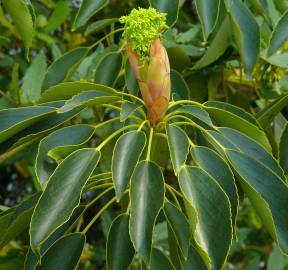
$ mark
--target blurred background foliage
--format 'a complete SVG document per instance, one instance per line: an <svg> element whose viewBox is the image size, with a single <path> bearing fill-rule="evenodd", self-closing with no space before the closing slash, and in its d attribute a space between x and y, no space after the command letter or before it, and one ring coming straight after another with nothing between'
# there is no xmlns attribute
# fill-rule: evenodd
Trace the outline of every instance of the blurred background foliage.
<svg viewBox="0 0 288 270"><path fill-rule="evenodd" d="M178 1L163 0L162 4L168 13L168 23L173 26L162 36L168 52L171 65L172 90L174 98L188 98L201 102L219 100L238 106L249 113L256 114L266 106L277 106L272 125L264 121L262 126L271 136L272 145L279 145L282 133L286 132L287 116L286 103L288 91L288 46L287 35L288 23L282 33L284 39L274 52L271 47L271 36L280 20L287 17L288 5L287 0L245 0L240 8L246 8L244 13L232 10L226 15L221 1L216 25L213 21L213 1L202 1L208 6L201 6L201 1L182 0L179 3L179 13L177 14ZM116 53L123 46L120 32L115 30L121 27L118 18L129 13L136 6L148 7L149 3L144 0L110 0L94 1L97 5L77 15L82 0L24 0L17 11L9 9L9 1L4 0L0 8L0 109L36 104L42 91L53 85L47 76L50 64L61 59L58 72L62 69L68 71L64 81L89 81L113 86L118 89L126 88L134 95L138 90L130 68L123 69L127 61ZM231 248L228 262L225 269L256 269L279 270L288 269L288 260L273 243L247 199L240 198L242 202L239 211L238 219L237 239ZM15 205L28 195L37 190L34 179L33 165L37 142L31 144L15 155L7 156L2 154L6 147L0 146L0 209L4 210ZM105 262L105 242L111 222L116 215L116 209L105 212L95 229L89 232L85 250L81 258L80 269L103 269ZM0 270L21 269L27 250L27 234L23 233L18 237L18 241L13 241L0 251ZM89 123L111 117L116 112L109 110L86 109L73 121L81 123ZM156 227L154 241L164 252L168 242L166 225L160 222ZM260 38L255 37L255 47L245 51L245 43L239 46L237 34L253 38L255 23L260 31ZM104 148L105 154L100 166L104 169L109 167L113 145L111 144ZM164 155L166 150L159 141L157 151ZM102 38L103 42L88 51L84 49L91 46ZM244 16L243 25L236 24L238 16ZM151 5L159 7L161 0L152 0ZM97 135L105 137L107 130L101 129ZM24 20L17 24L13 19L15 16ZM103 37L114 30L116 34ZM277 157L277 147L273 148ZM229 23L226 16L231 16Z"/></svg>

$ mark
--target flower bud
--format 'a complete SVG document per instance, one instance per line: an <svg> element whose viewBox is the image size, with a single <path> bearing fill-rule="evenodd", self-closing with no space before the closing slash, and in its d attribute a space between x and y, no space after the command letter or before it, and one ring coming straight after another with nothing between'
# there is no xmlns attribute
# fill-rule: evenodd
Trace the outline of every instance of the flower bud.
<svg viewBox="0 0 288 270"><path fill-rule="evenodd" d="M157 12L155 9L150 7L151 8L145 9L141 8L132 10L128 16L124 16L120 18L120 22L125 24L123 36L127 44L126 49L132 69L137 79L141 93L149 114L149 118L153 125L154 125L162 119L166 112L169 104L171 83L170 80L170 68L169 61L166 50L159 38L163 30L167 28L166 22L166 14Z"/></svg>
<svg viewBox="0 0 288 270"><path fill-rule="evenodd" d="M152 44L150 50L150 56L149 60L144 63L139 63L137 54L132 51L128 46L127 50L130 63L133 71L138 81L141 93L149 114L149 117L152 123L155 124L161 120L165 114L167 110L170 98L171 87L170 74L170 68L168 56L165 48L158 37Z"/></svg>

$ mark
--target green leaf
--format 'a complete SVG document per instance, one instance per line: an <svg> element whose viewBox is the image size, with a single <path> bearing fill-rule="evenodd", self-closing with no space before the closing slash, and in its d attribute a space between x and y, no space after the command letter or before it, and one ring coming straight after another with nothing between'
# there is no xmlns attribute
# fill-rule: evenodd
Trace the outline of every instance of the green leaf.
<svg viewBox="0 0 288 270"><path fill-rule="evenodd" d="M196 220L189 221L194 222L193 229L194 238L197 244L210 257L211 269L221 269L226 259L231 244L232 238L231 214L230 205L228 198L218 183L202 169L196 167L188 166L181 169L179 177L179 182L181 190L186 199L196 212L197 214Z"/></svg>
<svg viewBox="0 0 288 270"><path fill-rule="evenodd" d="M129 215L123 214L117 217L113 222L110 228L108 236L107 245L107 270L127 270L134 256L134 250L133 245L130 239L129 230Z"/></svg>
<svg viewBox="0 0 288 270"><path fill-rule="evenodd" d="M154 163L150 161L141 161L136 167L131 179L130 197L131 201L131 214L129 227L131 239L136 251L137 251L148 267L149 267L152 247L152 238L153 228L158 214L163 206L164 200L164 181L162 173L159 167Z"/></svg>
<svg viewBox="0 0 288 270"><path fill-rule="evenodd" d="M210 102L206 102L208 103L205 103L205 108L209 113L210 115L220 126L229 127L239 131L243 133L252 139L253 139L263 146L268 152L271 152L271 146L266 135L264 131L262 130L257 126L249 121L248 120L244 113L241 118L238 113L236 114L226 109L225 110L221 108L217 107L212 107Z"/></svg>
<svg viewBox="0 0 288 270"><path fill-rule="evenodd" d="M253 140L237 131L229 128L219 128L220 133L224 135L226 139L230 141L236 148L237 149L233 148L232 149L241 151L242 152L262 163L264 165L269 168L276 174L281 178L285 179L284 174L282 169L279 165L278 161L275 160L273 156L266 151L257 141Z"/></svg>
<svg viewBox="0 0 288 270"><path fill-rule="evenodd" d="M288 95L286 95L280 97L269 104L262 110L257 114L257 119L260 125L264 128L265 128L271 123L278 113L288 105Z"/></svg>
<svg viewBox="0 0 288 270"><path fill-rule="evenodd" d="M275 240L280 246L282 250L286 253L288 252L288 223L286 209L282 206L288 204L288 187L275 173L253 158L243 153L233 150L226 150L227 156L234 169L240 177L240 184L245 193L248 197L256 211L263 221L263 224Z"/></svg>
<svg viewBox="0 0 288 270"><path fill-rule="evenodd" d="M136 165L137 164L146 144L146 136L144 132L140 131L131 131L122 135L117 141L113 152L112 163L112 178L114 183L116 196L119 201L121 198L129 182Z"/></svg>
<svg viewBox="0 0 288 270"><path fill-rule="evenodd" d="M0 111L0 120L1 124L0 129L0 143L6 140L20 131L36 123L40 120L52 114L56 109L51 107L45 106L35 106L31 107L13 108Z"/></svg>
<svg viewBox="0 0 288 270"><path fill-rule="evenodd" d="M258 122L257 121L254 116L253 116L249 113L243 109L241 108L228 103L216 101L207 101L209 102L205 102L204 105L205 106L216 108L227 111L238 116L238 117L242 118L251 123L254 125L259 126Z"/></svg>
<svg viewBox="0 0 288 270"><path fill-rule="evenodd" d="M73 212L69 220L55 230L43 244L41 248L41 254L45 253L59 238L65 235L65 234L69 232L76 226L77 222L79 219L84 213L86 209L86 207L82 205L81 205L77 207L76 207Z"/></svg>
<svg viewBox="0 0 288 270"><path fill-rule="evenodd" d="M279 161L281 166L284 170L286 175L288 174L288 161L287 157L288 153L288 126L286 123L286 126L281 136L279 147Z"/></svg>
<svg viewBox="0 0 288 270"><path fill-rule="evenodd" d="M38 260L37 255L33 253L33 252L31 248L29 248L27 253L26 256L24 266L24 270L35 270L36 265L37 267Z"/></svg>
<svg viewBox="0 0 288 270"><path fill-rule="evenodd" d="M252 75L253 68L257 60L259 52L260 44L260 34L259 27L255 18L246 6L239 0L232 0L230 6L226 2L227 9L229 13L231 23L233 27L233 32L238 49L246 72L248 76Z"/></svg>
<svg viewBox="0 0 288 270"><path fill-rule="evenodd" d="M69 14L69 3L66 1L60 1L55 8L52 13L48 20L48 22L44 29L45 32L49 32L55 29L61 25L63 23L64 23L67 18Z"/></svg>
<svg viewBox="0 0 288 270"><path fill-rule="evenodd" d="M166 131L168 139L168 144L173 167L175 174L178 175L182 166L185 165L186 160L189 152L189 140L186 134L181 128L174 125L167 125L166 127Z"/></svg>
<svg viewBox="0 0 288 270"><path fill-rule="evenodd" d="M224 191L228 197L231 205L232 221L233 226L237 225L236 224L236 220L238 208L238 197L237 190L233 174L230 168L223 158L218 155L217 153L206 147L200 146L196 146L191 149L192 158L194 162L204 171L210 175L221 187Z"/></svg>
<svg viewBox="0 0 288 270"><path fill-rule="evenodd" d="M72 50L64 54L54 62L50 65L45 75L43 86L44 89L47 89L66 80L71 74L75 69L82 59L86 56L88 52L88 48L86 47L79 47L77 48Z"/></svg>
<svg viewBox="0 0 288 270"><path fill-rule="evenodd" d="M230 44L231 42L231 26L229 21L227 17L223 22L219 30L216 34L215 38L214 38L209 47L205 53L199 61L197 61L193 67L193 69L201 69L208 66L217 60L223 55ZM197 1L199 2L203 2L203 6L207 6L205 5L207 4L200 0Z"/></svg>
<svg viewBox="0 0 288 270"><path fill-rule="evenodd" d="M41 140L36 158L35 165L35 170L40 186L44 189L50 176L57 167L57 163L52 161L48 156L49 151L57 147L62 146L66 147L70 146L79 146L89 140L95 131L94 127L87 125L73 125L75 126L66 127L57 130Z"/></svg>
<svg viewBox="0 0 288 270"><path fill-rule="evenodd" d="M23 0L2 0L2 3L7 11L11 17L15 26L23 41L25 47L26 53L26 58L29 59L29 50L32 45L32 43L34 32L34 28L31 13L30 15L29 9Z"/></svg>
<svg viewBox="0 0 288 270"><path fill-rule="evenodd" d="M100 0L96 1L94 0L83 0L77 14L75 19L73 25L72 29L73 31L79 27L87 23L90 18L95 14L105 7L110 2L107 0Z"/></svg>
<svg viewBox="0 0 288 270"><path fill-rule="evenodd" d="M272 54L276 53L279 48L283 45L283 43L287 41L288 37L287 27L288 23L288 9L282 16L277 23L271 35L270 42L267 54L267 56L271 56Z"/></svg>
<svg viewBox="0 0 288 270"><path fill-rule="evenodd" d="M161 167L165 168L168 165L169 161L167 158L162 158L170 156L168 143L167 138L168 137L160 136L160 135L156 133L156 135L154 132L151 148L151 161L155 162L157 164Z"/></svg>
<svg viewBox="0 0 288 270"><path fill-rule="evenodd" d="M66 235L55 242L54 246L51 246L43 256L41 260L41 265L36 266L36 270L60 270L58 269L65 270L71 270L76 268L78 264L84 247L85 241L85 236L81 233L73 233Z"/></svg>
<svg viewBox="0 0 288 270"><path fill-rule="evenodd" d="M92 90L88 91L82 92L77 95L72 97L70 100L66 101L65 105L59 109L58 108L58 113L64 113L72 110L76 108L83 108L94 105L99 105L105 103L114 102L120 99L120 97L103 92L100 92Z"/></svg>
<svg viewBox="0 0 288 270"><path fill-rule="evenodd" d="M40 135L60 125L69 120L76 115L80 113L81 109L76 109L59 115L57 112L50 113L47 117L37 121L37 125L33 125L26 128L26 129L22 130L10 138L0 145L0 152L4 152L11 148L16 147L26 142L30 141L34 139ZM46 104L50 107L58 108L64 105L64 102L59 102L57 101L53 104Z"/></svg>
<svg viewBox="0 0 288 270"><path fill-rule="evenodd" d="M122 60L123 62L122 54L117 52L112 52L107 54L106 54L99 62L96 68L95 75L95 83L96 83L108 86L113 86L118 76L122 66Z"/></svg>
<svg viewBox="0 0 288 270"><path fill-rule="evenodd" d="M281 251L278 246L274 245L273 248L273 249L269 256L267 264L267 270L283 270L286 264L286 257Z"/></svg>
<svg viewBox="0 0 288 270"><path fill-rule="evenodd" d="M153 248L152 250L151 263L150 270L176 270L172 263L171 262L163 253L163 252L156 248ZM147 270L147 268L143 263L142 266L141 270Z"/></svg>
<svg viewBox="0 0 288 270"><path fill-rule="evenodd" d="M153 7L159 12L165 13L167 14L166 21L167 25L171 27L172 26L175 24L178 18L179 6L179 0L149 0L152 7Z"/></svg>
<svg viewBox="0 0 288 270"><path fill-rule="evenodd" d="M200 255L193 246L190 246L188 258L186 261L182 256L181 259L181 263L183 270L203 270L207 270L207 268L203 260Z"/></svg>
<svg viewBox="0 0 288 270"><path fill-rule="evenodd" d="M117 93L116 92L115 90L109 87L102 85L86 82L77 81L75 82L67 82L61 83L50 88L45 91L41 96L39 103L41 103L60 100L65 100L69 99L78 94L85 91L92 90L113 94Z"/></svg>
<svg viewBox="0 0 288 270"><path fill-rule="evenodd" d="M278 54L274 54L267 58L264 54L261 54L261 58L270 64L277 67L284 68L288 68L288 62L287 64L288 58L288 53L282 53L280 54L276 53Z"/></svg>
<svg viewBox="0 0 288 270"><path fill-rule="evenodd" d="M127 88L130 94L136 95L137 97L139 90L139 88L137 80L134 74L129 61L126 61L125 72L125 80Z"/></svg>
<svg viewBox="0 0 288 270"><path fill-rule="evenodd" d="M189 97L189 88L183 77L180 73L175 70L172 69L170 73L171 81L171 88L172 96L174 100L188 99Z"/></svg>
<svg viewBox="0 0 288 270"><path fill-rule="evenodd" d="M46 58L44 54L42 53L41 53L36 56L27 70L23 79L23 83L21 89L22 89L20 97L21 104L33 103L39 99L41 94L42 84L44 79L47 66L46 62Z"/></svg>
<svg viewBox="0 0 288 270"><path fill-rule="evenodd" d="M213 124L209 115L206 111L199 107L194 105L187 105L179 107L176 112L179 112L183 114L187 114L188 116L192 116L194 121L195 120L197 119L199 120L202 122L203 122L209 126L213 127Z"/></svg>
<svg viewBox="0 0 288 270"><path fill-rule="evenodd" d="M87 36L91 34L96 33L102 30L106 27L112 24L113 23L118 22L119 19L117 18L114 18L110 19L105 19L99 20L95 22L94 22L88 26L85 32L85 36Z"/></svg>
<svg viewBox="0 0 288 270"><path fill-rule="evenodd" d="M127 120L129 116L135 112L138 108L142 107L142 104L140 103L124 102L121 106L120 117L120 121L123 122Z"/></svg>
<svg viewBox="0 0 288 270"><path fill-rule="evenodd" d="M205 39L207 39L210 33L211 33L215 26L218 18L220 4L220 0L211 0L205 1L197 0L195 1L198 15L199 16L203 31Z"/></svg>
<svg viewBox="0 0 288 270"><path fill-rule="evenodd" d="M29 227L30 221L33 211L35 205L40 196L40 193L36 193L26 200L25 200L19 205L6 211L1 213L0 220L1 229L0 244L0 249L2 249L10 240L14 239Z"/></svg>
<svg viewBox="0 0 288 270"><path fill-rule="evenodd" d="M82 190L97 164L100 158L100 153L94 149L81 149L74 152L58 165L57 169L54 172L49 179L45 189L36 206L32 218L30 228L30 237L32 250L38 253L42 244L56 229L68 220L74 210L79 204ZM48 212L50 216L46 216Z"/></svg>
<svg viewBox="0 0 288 270"><path fill-rule="evenodd" d="M164 206L164 213L169 224L174 234L177 241L179 247L184 257L187 258L188 256L189 244L190 246L191 233L190 229L189 224L185 216L182 212L181 210L180 210L170 202L166 202Z"/></svg>

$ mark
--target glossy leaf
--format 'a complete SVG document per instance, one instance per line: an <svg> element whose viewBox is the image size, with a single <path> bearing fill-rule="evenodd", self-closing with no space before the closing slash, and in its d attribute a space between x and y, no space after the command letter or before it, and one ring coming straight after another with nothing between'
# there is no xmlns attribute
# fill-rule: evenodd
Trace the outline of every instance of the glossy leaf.
<svg viewBox="0 0 288 270"><path fill-rule="evenodd" d="M48 89L42 94L40 100L38 101L42 103L47 102L61 100L65 100L69 99L78 94L85 91L92 90L108 93L112 94L117 92L113 89L102 85L86 82L77 81L75 82L67 82L61 83L52 87Z"/></svg>
<svg viewBox="0 0 288 270"><path fill-rule="evenodd" d="M116 143L113 153L112 162L112 178L114 183L116 196L120 200L129 182L133 172L138 162L146 143L146 136L144 132L140 131L131 131L124 134L120 137Z"/></svg>
<svg viewBox="0 0 288 270"><path fill-rule="evenodd" d="M127 270L134 256L134 250L133 245L130 239L129 230L129 215L123 214L117 217L113 222L110 228L108 236L107 245L107 270Z"/></svg>
<svg viewBox="0 0 288 270"><path fill-rule="evenodd" d="M288 252L288 234L287 230L288 226L287 214L285 208L282 206L288 204L288 187L280 178L269 169L259 162L247 155L237 151L231 150L227 150L226 152L230 162L234 169L240 177L241 186L259 215L263 219L263 224L267 229L271 235L278 243L283 251L286 253Z"/></svg>
<svg viewBox="0 0 288 270"><path fill-rule="evenodd" d="M194 225L197 222L193 230L194 237L196 242L201 248L209 256L212 269L221 269L226 259L232 240L232 232L230 206L228 198L221 188L219 184L204 171L202 169L195 167L183 167L180 172L179 178L179 182L181 190L186 199L197 213L197 219L193 221Z"/></svg>
<svg viewBox="0 0 288 270"><path fill-rule="evenodd" d="M186 134L181 128L174 125L168 125L166 128L167 135L168 139L168 144L173 167L175 174L178 175L182 166L185 165L186 160L189 152L189 140Z"/></svg>
<svg viewBox="0 0 288 270"><path fill-rule="evenodd" d="M279 177L284 179L284 174L282 169L279 165L278 161L276 161L272 155L267 152L264 148L255 141L249 138L243 134L239 132L229 128L219 128L219 130L225 137L228 140L240 151L252 157L260 162L267 167L271 169L274 173L278 175Z"/></svg>
<svg viewBox="0 0 288 270"><path fill-rule="evenodd" d="M284 107L288 105L288 95L284 95L275 100L269 104L257 114L257 120L263 128L266 128L273 120L276 116Z"/></svg>
<svg viewBox="0 0 288 270"><path fill-rule="evenodd" d="M47 89L66 80L69 76L71 71L75 70L75 69L81 60L85 57L88 52L88 48L86 47L79 47L77 48L72 50L68 52L63 55L50 65L46 73L45 78L43 84L43 89Z"/></svg>
<svg viewBox="0 0 288 270"><path fill-rule="evenodd" d="M3 0L1 1L5 8L8 12L11 17L16 28L22 39L25 46L26 53L26 57L28 60L29 56L29 50L32 45L33 36L34 32L34 28L31 14L30 14L28 6L27 6L23 0Z"/></svg>
<svg viewBox="0 0 288 270"><path fill-rule="evenodd" d="M189 88L182 75L177 71L172 69L170 73L171 81L171 90L172 96L174 100L188 99L189 97Z"/></svg>
<svg viewBox="0 0 288 270"><path fill-rule="evenodd" d="M220 3L220 0L211 0L205 1L197 0L195 1L198 15L200 19L203 31L205 38L206 39L215 27L218 16Z"/></svg>
<svg viewBox="0 0 288 270"><path fill-rule="evenodd" d="M110 53L105 55L99 62L96 68L95 75L95 83L108 86L113 86L117 78L122 66L122 54L117 52L112 52Z"/></svg>
<svg viewBox="0 0 288 270"><path fill-rule="evenodd" d="M170 202L166 202L164 206L164 213L169 224L174 234L179 246L182 253L185 258L189 257L188 256L188 252L190 243L191 235L189 224L185 216L182 212L181 210L180 210Z"/></svg>
<svg viewBox="0 0 288 270"><path fill-rule="evenodd" d="M40 196L40 193L36 193L26 200L25 200L20 204L16 207L1 213L0 220L1 229L0 244L0 249L6 245L10 240L14 239L29 227L31 217L36 203Z"/></svg>
<svg viewBox="0 0 288 270"><path fill-rule="evenodd" d="M131 214L129 227L131 239L136 251L137 251L148 267L149 267L152 247L152 235L155 222L159 212L163 205L164 201L164 181L162 173L159 167L154 163L150 161L141 161L136 167L131 179L130 197L131 201Z"/></svg>
<svg viewBox="0 0 288 270"><path fill-rule="evenodd" d="M288 153L288 126L287 124L281 136L279 147L279 161L281 165L284 170L286 175L287 175L288 171L288 161L287 157Z"/></svg>
<svg viewBox="0 0 288 270"><path fill-rule="evenodd" d="M193 105L187 105L183 106L176 110L179 112L186 115L191 116L195 119L195 118L201 120L199 121L203 122L209 126L213 127L213 124L211 119L208 113L200 107Z"/></svg>
<svg viewBox="0 0 288 270"><path fill-rule="evenodd" d="M163 13L167 13L167 17L166 18L167 22L166 22L168 26L171 26L175 24L178 18L179 6L179 0L149 0L151 4L151 6L155 8L158 11Z"/></svg>
<svg viewBox="0 0 288 270"><path fill-rule="evenodd" d="M41 53L34 58L34 59L30 66L27 70L23 79L23 83L21 89L21 94L20 96L21 104L24 104L33 102L33 103L39 99L41 94L42 85L44 78L46 70L47 65L46 62L46 57ZM37 80L34 79L37 78Z"/></svg>
<svg viewBox="0 0 288 270"><path fill-rule="evenodd" d="M123 122L127 120L130 115L134 114L135 111L142 106L140 103L124 102L121 106L120 117L120 121Z"/></svg>
<svg viewBox="0 0 288 270"><path fill-rule="evenodd" d="M66 127L57 130L46 137L40 142L37 155L35 163L35 170L40 186L44 189L50 176L56 168L57 164L54 160L54 163L48 156L49 151L59 146L66 146L64 147L71 146L80 145L86 142L93 134L95 130L92 126L86 125L73 125L75 126Z"/></svg>
<svg viewBox="0 0 288 270"><path fill-rule="evenodd" d="M232 223L235 227L236 223L236 220L238 208L238 197L237 190L233 174L230 168L223 158L218 155L217 153L206 147L200 146L194 146L191 150L193 161L204 171L210 175L213 179L217 181L227 195L229 199L231 206L232 219Z"/></svg>
<svg viewBox="0 0 288 270"><path fill-rule="evenodd" d="M269 152L271 152L271 147L269 142L264 131L259 128L259 127L247 120L248 119L244 116L240 117L239 115L231 112L226 109L224 111L224 109L213 106L212 107L210 103L205 103L205 108L209 113L211 117L215 119L215 120L220 126L229 127L239 131L243 133L252 139L256 140L259 144L260 144Z"/></svg>
<svg viewBox="0 0 288 270"><path fill-rule="evenodd" d="M30 228L30 237L32 250L39 253L40 248L44 241L60 226L68 220L74 210L79 204L81 193L84 186L98 163L100 157L100 153L94 149L81 149L76 151L70 155L61 163L50 177L45 189L36 206L32 218ZM47 213L49 213L49 217L47 217Z"/></svg>
<svg viewBox="0 0 288 270"><path fill-rule="evenodd" d="M270 42L268 50L267 55L270 56L275 53L276 53L279 48L287 41L288 37L287 29L288 19L288 10L287 10L280 19L274 29L271 35Z"/></svg>
<svg viewBox="0 0 288 270"><path fill-rule="evenodd" d="M229 21L227 17L223 22L219 30L211 43L209 47L200 60L194 65L193 69L200 69L206 67L214 62L218 59L223 55L230 44L231 40L231 26ZM207 6L205 1L198 0L198 2L203 2L202 6L206 6L209 10L208 4ZM218 1L211 1L216 3ZM217 10L215 11L210 11L213 12L217 12Z"/></svg>
<svg viewBox="0 0 288 270"><path fill-rule="evenodd" d="M67 235L66 235L55 242L54 246L51 246L43 256L41 260L41 265L36 266L36 270L71 270L76 268L78 264L84 247L85 241L85 235L78 233L72 233Z"/></svg>
<svg viewBox="0 0 288 270"><path fill-rule="evenodd" d="M207 105L207 107L211 107L216 108L227 111L238 116L238 117L242 118L251 123L254 125L259 126L258 122L257 121L254 116L253 116L249 113L243 109L241 108L225 102L213 101L209 101L204 103L204 109Z"/></svg>
<svg viewBox="0 0 288 270"><path fill-rule="evenodd" d="M91 17L106 6L109 2L108 0L97 0L99 1L91 0L83 0L81 5L76 16L75 20L73 24L73 30L74 30L83 25L86 24Z"/></svg>
<svg viewBox="0 0 288 270"><path fill-rule="evenodd" d="M34 124L38 121L48 116L52 113L57 109L51 107L45 106L34 106L32 107L13 108L0 111L0 120L1 124L0 129L0 142L2 142L14 135L18 132Z"/></svg>
<svg viewBox="0 0 288 270"><path fill-rule="evenodd" d="M184 258L181 258L181 263L183 270L203 270L207 270L207 268L203 260L200 255L195 248L196 247L190 246L188 258L186 261Z"/></svg>
<svg viewBox="0 0 288 270"><path fill-rule="evenodd" d="M257 60L259 52L260 44L260 34L259 27L256 20L244 3L239 0L234 0L232 1L227 1L231 3L231 6L227 5L227 7L229 14L231 23L233 27L233 32L238 49L247 75L251 76L252 74L253 68Z"/></svg>
<svg viewBox="0 0 288 270"><path fill-rule="evenodd" d="M113 102L118 100L121 99L117 96L112 95L104 92L100 92L92 90L90 91L86 91L79 94L73 97L65 103L65 105L58 110L59 113L63 113L67 112L76 108L84 108L93 105L99 105L105 103Z"/></svg>
<svg viewBox="0 0 288 270"><path fill-rule="evenodd" d="M163 252L156 248L153 248L152 250L151 263L150 270L176 270L171 262L163 253ZM141 270L148 270L146 266L142 263L142 267Z"/></svg>
<svg viewBox="0 0 288 270"><path fill-rule="evenodd" d="M33 125L26 128L22 130L10 138L0 145L0 151L7 151L8 149L16 147L24 143L32 140L38 137L44 133L64 123L80 113L81 109L77 109L61 114L54 112L50 114L46 117L38 121L37 120L37 125ZM52 104L50 102L49 107L59 108L64 105L64 102L56 102Z"/></svg>
<svg viewBox="0 0 288 270"><path fill-rule="evenodd" d="M92 33L96 33L102 30L106 27L118 21L118 18L114 18L110 19L105 19L99 20L95 22L94 22L88 26L85 32L85 34L86 36L92 34Z"/></svg>

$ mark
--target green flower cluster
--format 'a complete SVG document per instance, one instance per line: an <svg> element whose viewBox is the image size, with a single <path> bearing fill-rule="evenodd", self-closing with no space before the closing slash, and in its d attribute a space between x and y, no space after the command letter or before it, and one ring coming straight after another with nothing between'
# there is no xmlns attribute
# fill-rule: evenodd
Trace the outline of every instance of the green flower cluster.
<svg viewBox="0 0 288 270"><path fill-rule="evenodd" d="M142 8L134 9L131 12L128 16L123 16L119 19L121 23L125 24L124 32L122 37L130 44L131 48L139 57L139 61L144 61L149 59L149 55L150 49L152 43L155 39L163 30L167 28L166 21L166 13L161 13L150 7L151 8L146 9Z"/></svg>

